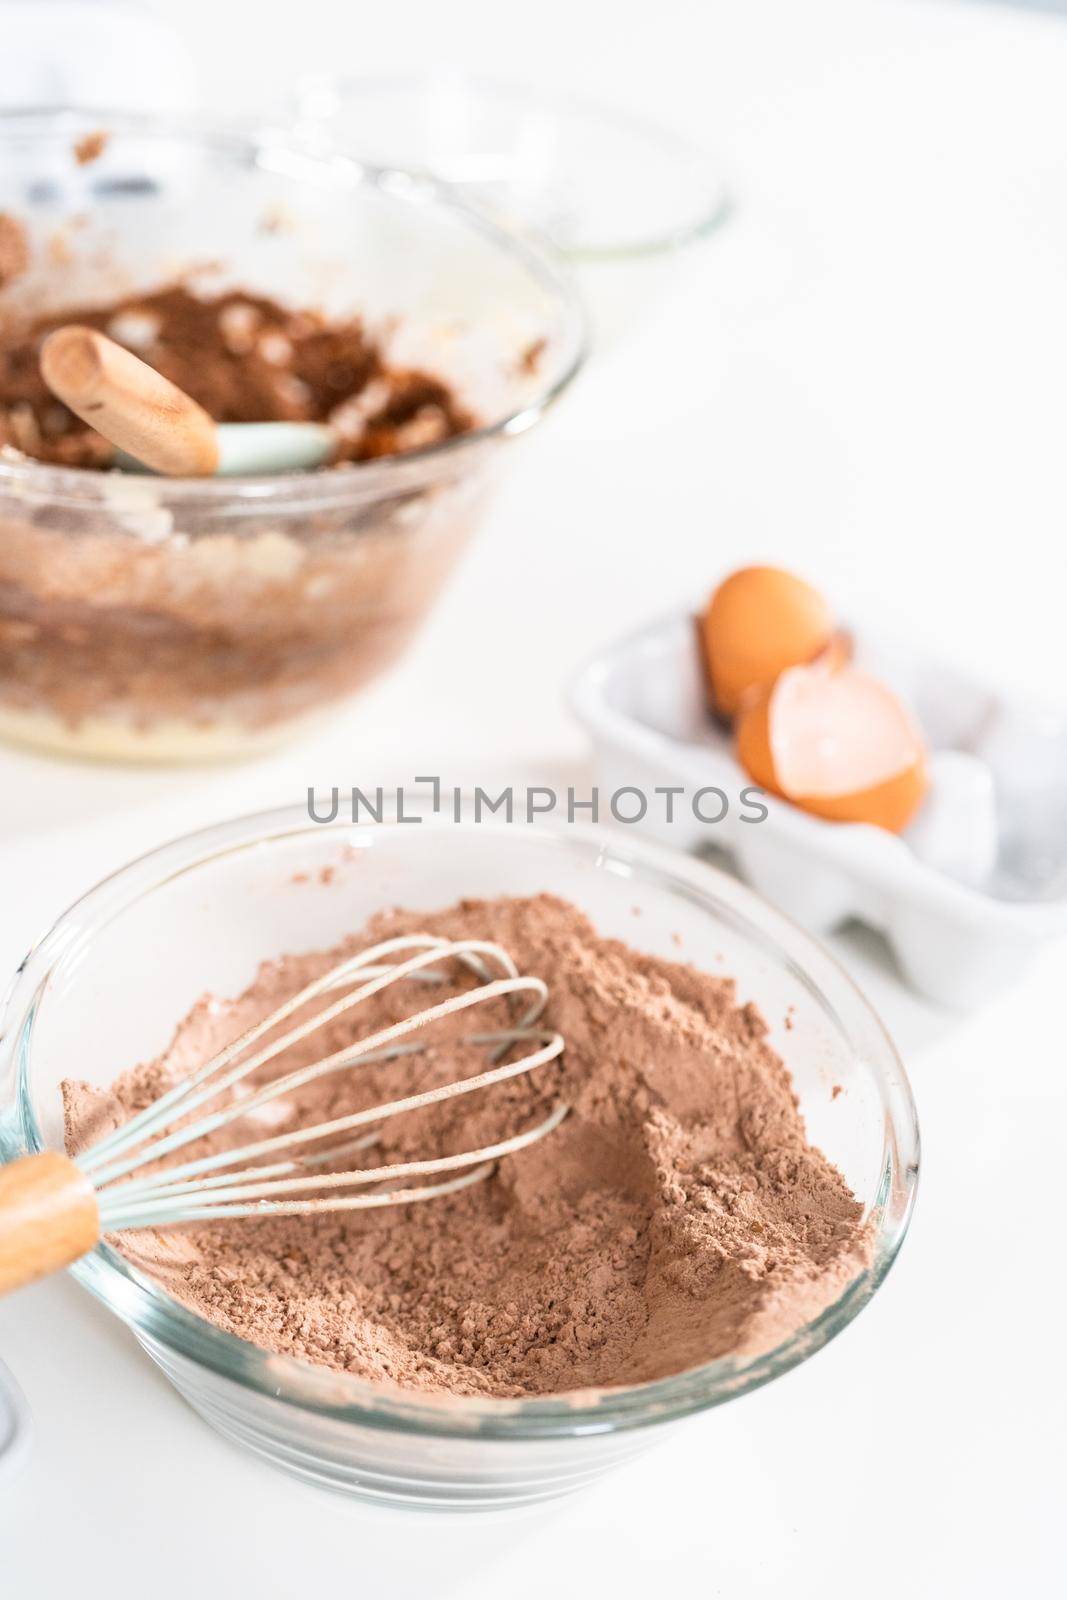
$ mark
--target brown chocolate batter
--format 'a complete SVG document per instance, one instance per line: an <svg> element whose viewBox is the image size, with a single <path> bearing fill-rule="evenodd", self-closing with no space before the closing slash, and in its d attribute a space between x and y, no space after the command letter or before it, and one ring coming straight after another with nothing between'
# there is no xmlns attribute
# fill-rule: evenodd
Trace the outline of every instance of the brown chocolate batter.
<svg viewBox="0 0 1067 1600"><path fill-rule="evenodd" d="M264 297L238 290L205 299L179 284L108 305L74 306L29 324L0 325L0 441L41 460L70 466L105 467L112 458L111 446L58 402L47 389L37 368L41 341L57 326L74 322L99 329L129 348L199 402L217 422L311 421L332 423L340 437L339 461L360 461L426 447L470 430L475 421L444 382L424 372L392 367L359 318L332 323L317 312L287 309ZM0 228L0 285L22 268L19 235Z"/></svg>
<svg viewBox="0 0 1067 1600"><path fill-rule="evenodd" d="M546 895L532 899L465 902L435 915L391 913L344 949L405 930L495 939L551 988L547 1020L568 1041L564 1058L524 1078L388 1122L367 1165L470 1148L535 1123L561 1097L573 1108L558 1131L502 1163L491 1179L454 1196L407 1208L245 1221L127 1234L116 1241L130 1259L201 1316L269 1350L409 1388L498 1396L533 1395L661 1378L723 1355L750 1356L775 1346L831 1303L870 1261L869 1229L841 1174L808 1142L787 1068L766 1041L767 1027L753 1005L739 1005L733 984L599 938L576 908ZM72 1082L64 1085L68 1147L76 1151L122 1121L339 956L334 952L270 963L238 1001L200 1000L160 1059L127 1072L107 1091ZM341 1072L305 1087L291 1109L291 1122L304 1125L478 1070L485 1056L457 1040L468 1020L454 1019L434 1036L434 1048L407 1061ZM420 1003L399 984L287 1056L286 1069L398 1017ZM263 1135L249 1120L232 1142Z"/></svg>

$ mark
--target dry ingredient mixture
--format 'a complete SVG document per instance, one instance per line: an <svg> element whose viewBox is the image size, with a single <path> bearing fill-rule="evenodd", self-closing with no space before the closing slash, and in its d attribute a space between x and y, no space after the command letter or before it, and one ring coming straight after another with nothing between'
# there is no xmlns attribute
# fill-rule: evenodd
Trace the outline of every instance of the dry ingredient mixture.
<svg viewBox="0 0 1067 1600"><path fill-rule="evenodd" d="M75 306L32 322L0 320L0 441L38 459L67 466L107 467L114 448L51 395L38 369L39 346L50 331L69 322L94 327L129 348L199 402L217 422L309 421L330 423L340 437L339 461L360 461L427 447L472 429L475 420L444 382L422 371L394 367L358 317L332 323L316 311L286 309L269 298L238 290L204 298L180 283L108 305ZM25 246L12 220L0 217L0 286L24 267Z"/></svg>
<svg viewBox="0 0 1067 1600"><path fill-rule="evenodd" d="M494 939L551 989L546 1021L567 1039L564 1057L524 1078L385 1123L373 1164L470 1148L530 1125L563 1097L571 1113L555 1133L502 1163L492 1178L450 1198L358 1214L253 1220L126 1234L115 1241L129 1258L187 1306L221 1327L266 1349L407 1388L510 1397L656 1379L725 1355L750 1356L773 1347L834 1300L870 1260L870 1231L841 1174L807 1141L788 1070L767 1041L767 1025L752 1004L739 1004L733 983L602 940L575 907L550 896L459 904L435 915L391 912L337 951L268 963L247 993L235 1002L203 997L159 1059L125 1073L108 1091L71 1081L64 1085L68 1148L75 1152L120 1123L327 965L372 939L413 931ZM322 1078L293 1097L290 1122L304 1125L484 1068L484 1054L457 1041L464 1019L454 1018L420 1057ZM284 1060L286 1069L411 1011L420 1001L397 984L347 1019L338 1020ZM249 1118L228 1142L241 1144L265 1131Z"/></svg>

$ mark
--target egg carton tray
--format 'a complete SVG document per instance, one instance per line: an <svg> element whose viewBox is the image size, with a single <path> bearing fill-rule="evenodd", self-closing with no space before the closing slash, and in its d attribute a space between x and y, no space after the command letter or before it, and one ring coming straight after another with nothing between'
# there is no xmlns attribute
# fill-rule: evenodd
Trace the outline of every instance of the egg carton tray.
<svg viewBox="0 0 1067 1600"><path fill-rule="evenodd" d="M1001 695L994 689L864 628L857 662L890 682L917 714L930 748L930 789L912 825L898 837L872 825L826 822L767 794L765 819L740 797L752 783L734 757L731 736L708 711L694 617L675 614L610 647L584 666L572 686L572 707L592 739L602 811L619 789L634 788L649 801L643 818L630 824L686 850L721 847L756 890L810 930L823 934L854 918L884 933L906 978L915 989L942 1005L970 1009L1018 979L1044 945L1067 934L1067 717ZM699 820L691 800L701 788L721 789L729 807L720 821ZM719 813L722 802L705 796L697 804L704 817ZM636 816L641 804L631 795L619 809ZM672 786L684 792L669 802L654 791Z"/></svg>

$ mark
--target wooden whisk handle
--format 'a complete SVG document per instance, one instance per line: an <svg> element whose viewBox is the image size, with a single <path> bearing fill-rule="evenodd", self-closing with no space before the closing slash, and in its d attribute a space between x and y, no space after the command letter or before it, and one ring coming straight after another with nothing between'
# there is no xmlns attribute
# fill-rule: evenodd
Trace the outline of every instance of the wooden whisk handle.
<svg viewBox="0 0 1067 1600"><path fill-rule="evenodd" d="M58 1151L47 1151L0 1166L0 1295L32 1282L72 1263L94 1246L99 1237L99 1213L95 1193L88 1178L75 1163Z"/></svg>
<svg viewBox="0 0 1067 1600"><path fill-rule="evenodd" d="M154 471L170 476L211 476L219 464L219 445L215 422L199 404L145 362L98 331L81 325L68 325L54 331L45 339L40 352L40 372L51 391L73 412L112 443Z"/></svg>

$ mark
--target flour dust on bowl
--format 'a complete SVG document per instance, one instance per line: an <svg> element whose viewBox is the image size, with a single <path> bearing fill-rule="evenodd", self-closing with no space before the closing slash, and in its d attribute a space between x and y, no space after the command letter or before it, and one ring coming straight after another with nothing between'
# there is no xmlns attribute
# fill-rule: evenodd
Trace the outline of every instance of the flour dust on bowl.
<svg viewBox="0 0 1067 1600"><path fill-rule="evenodd" d="M483 927L550 989L544 1023L564 1035L564 1055L509 1085L501 1114L522 1127L540 1095L567 1098L570 1115L534 1147L506 1157L486 1180L427 1204L364 1213L380 1223L269 1216L112 1236L78 1262L74 1275L122 1318L188 1401L221 1432L305 1479L381 1501L474 1508L531 1502L574 1489L683 1419L778 1377L833 1338L870 1298L893 1261L909 1221L919 1143L910 1089L891 1043L867 1004L825 951L741 885L660 848L599 830L465 822L317 824L296 808L235 821L173 843L124 869L76 905L27 959L10 992L3 1026L3 1159L80 1141L77 1105L114 1126L168 1082L167 1073L244 1018L264 986L378 928L423 926L429 934ZM371 1070L396 1076L454 1066L458 1040ZM818 1199L799 1221L789 1197L798 1182ZM460 1125L434 1121L443 1152ZM116 973L136 1003L114 1006ZM356 1075L342 1075L331 1092L344 1097Z"/></svg>

